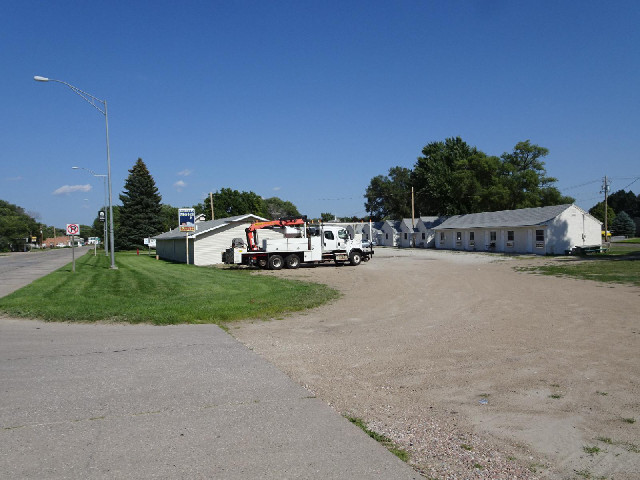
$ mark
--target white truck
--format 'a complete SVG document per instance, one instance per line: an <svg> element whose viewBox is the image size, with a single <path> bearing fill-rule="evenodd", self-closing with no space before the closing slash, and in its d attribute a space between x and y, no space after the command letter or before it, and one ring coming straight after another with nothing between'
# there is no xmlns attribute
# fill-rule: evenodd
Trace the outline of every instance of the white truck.
<svg viewBox="0 0 640 480"><path fill-rule="evenodd" d="M302 264L316 264L326 262L333 262L337 265L342 265L348 262L352 265L358 265L363 261L368 261L374 253L371 246L363 247L361 240L351 239L346 229L341 226L333 225L308 226L305 217L299 218L288 218L265 222L256 222L246 229L247 242L239 238L233 240L232 246L223 253L223 263L230 264L253 265L274 270L278 270L284 267L292 269L298 268ZM263 240L261 246L257 238L257 230L264 228L277 228L283 230L283 238Z"/></svg>

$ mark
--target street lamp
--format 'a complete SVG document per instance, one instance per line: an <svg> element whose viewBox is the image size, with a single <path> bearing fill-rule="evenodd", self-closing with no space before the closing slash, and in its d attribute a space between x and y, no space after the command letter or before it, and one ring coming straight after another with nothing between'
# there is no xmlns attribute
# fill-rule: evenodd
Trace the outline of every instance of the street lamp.
<svg viewBox="0 0 640 480"><path fill-rule="evenodd" d="M34 81L45 82L56 82L67 86L75 93L81 97L97 110L105 116L106 134L107 164L107 168L109 211L110 233L110 245L111 269L117 269L114 257L114 233L113 220L112 197L112 190L111 173L109 140L108 117L107 101L98 99L98 98L68 83L63 81L40 76L34 76ZM103 104L101 109L97 103Z"/></svg>
<svg viewBox="0 0 640 480"><path fill-rule="evenodd" d="M104 183L104 191L105 199L104 197L105 203L104 201L105 208L107 203L107 184L106 186L107 174L97 174L93 171L84 167L73 166L72 169L83 169L91 174L95 177L103 177ZM107 220L105 217L104 226L104 239L105 255L108 256L108 245Z"/></svg>

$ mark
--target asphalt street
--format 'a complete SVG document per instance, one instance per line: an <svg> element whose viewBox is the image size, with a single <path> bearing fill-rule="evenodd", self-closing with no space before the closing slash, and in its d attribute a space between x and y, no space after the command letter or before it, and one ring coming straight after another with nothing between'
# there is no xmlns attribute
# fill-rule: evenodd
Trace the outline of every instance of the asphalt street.
<svg viewBox="0 0 640 480"><path fill-rule="evenodd" d="M168 326L52 323L0 317L0 471L3 478L29 479L94 478L335 479L418 479L420 475L312 394L215 325ZM1 267L2 283L15 285L56 266L57 260L47 258L48 266L23 265L14 271L20 279L7 279L13 270Z"/></svg>
<svg viewBox="0 0 640 480"><path fill-rule="evenodd" d="M61 248L40 251L11 253L4 253L0 254L0 297L6 296L16 290L47 274L72 262L72 248ZM76 258L91 251L93 255L93 248L87 246L74 249ZM99 256L100 251L96 252Z"/></svg>

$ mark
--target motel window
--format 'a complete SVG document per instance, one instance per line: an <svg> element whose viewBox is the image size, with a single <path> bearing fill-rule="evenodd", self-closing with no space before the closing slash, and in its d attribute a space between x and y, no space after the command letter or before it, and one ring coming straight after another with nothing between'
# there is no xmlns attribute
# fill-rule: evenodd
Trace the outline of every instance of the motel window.
<svg viewBox="0 0 640 480"><path fill-rule="evenodd" d="M507 241L509 241L513 242L514 240L514 231L507 231Z"/></svg>
<svg viewBox="0 0 640 480"><path fill-rule="evenodd" d="M544 230L536 230L536 242L544 242Z"/></svg>

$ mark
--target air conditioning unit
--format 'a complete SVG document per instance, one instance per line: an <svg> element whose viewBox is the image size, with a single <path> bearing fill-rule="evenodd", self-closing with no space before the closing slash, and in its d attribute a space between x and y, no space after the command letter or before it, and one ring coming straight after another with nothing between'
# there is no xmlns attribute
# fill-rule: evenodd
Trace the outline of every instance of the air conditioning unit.
<svg viewBox="0 0 640 480"><path fill-rule="evenodd" d="M512 241L507 241L506 244L507 247L512 247L514 246L514 242Z"/></svg>

